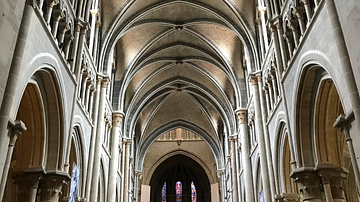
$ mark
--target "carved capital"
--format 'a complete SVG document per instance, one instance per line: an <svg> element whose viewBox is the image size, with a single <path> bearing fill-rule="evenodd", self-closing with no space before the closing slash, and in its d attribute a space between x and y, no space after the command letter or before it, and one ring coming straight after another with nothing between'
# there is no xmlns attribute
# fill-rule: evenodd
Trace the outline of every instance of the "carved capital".
<svg viewBox="0 0 360 202"><path fill-rule="evenodd" d="M244 110L237 110L236 113L237 116L240 124L247 124L247 112L244 108Z"/></svg>
<svg viewBox="0 0 360 202"><path fill-rule="evenodd" d="M303 196L303 201L307 201L311 199L317 199L321 200L322 196L321 184L321 180L317 172L315 172L313 168L297 168L299 169L294 169L291 175L295 182L299 183L300 187L301 192L302 190Z"/></svg>
<svg viewBox="0 0 360 202"><path fill-rule="evenodd" d="M41 201L57 201L59 200L59 196L61 192L62 186L66 183L71 179L69 175L69 174L56 171L49 173L45 175L41 182L42 187L41 188Z"/></svg>
<svg viewBox="0 0 360 202"><path fill-rule="evenodd" d="M103 78L101 81L101 87L103 88L107 88L107 87L109 83L109 79L107 78Z"/></svg>
<svg viewBox="0 0 360 202"><path fill-rule="evenodd" d="M113 122L113 127L119 127L121 123L121 121L124 115L122 112L115 112L114 111L112 120Z"/></svg>
<svg viewBox="0 0 360 202"><path fill-rule="evenodd" d="M250 75L249 80L251 83L251 84L256 85L258 84L258 77L256 76L251 76Z"/></svg>

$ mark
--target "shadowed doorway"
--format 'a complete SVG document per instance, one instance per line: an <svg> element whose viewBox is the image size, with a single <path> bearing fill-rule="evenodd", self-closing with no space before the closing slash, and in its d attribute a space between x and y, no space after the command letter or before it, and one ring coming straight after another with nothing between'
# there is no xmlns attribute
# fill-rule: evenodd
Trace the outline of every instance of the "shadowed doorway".
<svg viewBox="0 0 360 202"><path fill-rule="evenodd" d="M166 202L176 202L176 191L175 187L177 182L182 182L182 202L191 202L191 183L193 182L196 188L197 198L196 202L201 202L210 201L210 183L205 171L197 162L190 158L186 156L182 155L176 155L167 159L158 166L155 171L152 177L150 182L151 190L151 202L156 202L161 201L162 189L165 181L166 183Z"/></svg>

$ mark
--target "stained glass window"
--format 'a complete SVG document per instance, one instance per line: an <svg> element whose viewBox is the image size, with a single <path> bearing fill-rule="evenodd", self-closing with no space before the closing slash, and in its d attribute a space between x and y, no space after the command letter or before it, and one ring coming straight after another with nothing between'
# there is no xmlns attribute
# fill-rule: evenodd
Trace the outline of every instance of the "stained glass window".
<svg viewBox="0 0 360 202"><path fill-rule="evenodd" d="M176 202L182 202L182 184L179 180L177 183L176 181L175 191L176 189Z"/></svg>
<svg viewBox="0 0 360 202"><path fill-rule="evenodd" d="M165 181L162 189L162 197L160 198L162 198L161 202L166 202L166 183Z"/></svg>
<svg viewBox="0 0 360 202"><path fill-rule="evenodd" d="M192 181L191 184L191 202L196 202L197 200L197 195L195 185Z"/></svg>

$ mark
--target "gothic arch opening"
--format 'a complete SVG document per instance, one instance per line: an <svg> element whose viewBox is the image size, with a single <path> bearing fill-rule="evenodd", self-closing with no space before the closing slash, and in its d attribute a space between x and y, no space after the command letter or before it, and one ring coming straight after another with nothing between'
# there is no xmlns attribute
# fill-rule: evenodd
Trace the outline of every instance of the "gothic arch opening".
<svg viewBox="0 0 360 202"><path fill-rule="evenodd" d="M24 123L26 130L22 131L20 136L9 143L9 149L13 144L14 148L11 154L8 149L9 161L9 172L4 174L7 179L4 198L5 202L16 201L33 201L44 200L47 194L53 194L53 190L49 189L48 181L59 180L65 182L69 177L65 174L53 174L63 169L63 143L64 133L62 100L59 88L59 84L52 71L45 69L41 69L35 73L25 87L24 92L18 106L16 120ZM18 126L14 125L9 135L13 137Z"/></svg>
<svg viewBox="0 0 360 202"><path fill-rule="evenodd" d="M150 184L151 188L151 202L161 201L162 187L163 189L164 182L166 182L166 202L176 202L176 193L175 186L177 182L182 182L182 202L191 202L191 185L192 181L195 185L197 194L197 201L200 202L210 201L211 194L210 193L210 182L206 173L204 169L194 160L186 156L180 154L171 157L162 162L156 169L151 178Z"/></svg>
<svg viewBox="0 0 360 202"><path fill-rule="evenodd" d="M348 178L348 176L353 176L351 165L351 161L348 147L346 144L344 134L333 126L338 116L344 113L343 106L334 82L328 73L322 67L314 65L305 69L300 85L297 106L297 127L296 125L298 147L299 167L292 176L300 183L300 188L303 192L307 192L304 186L310 186L309 179L313 180L312 184L317 187L317 192L309 193L304 193L304 197L310 197L327 200L331 197L335 200L341 200L346 198L346 195L357 195L353 193L358 189L346 190L346 184L350 181L354 181L354 178ZM303 178L305 175L313 175L307 179ZM356 198L352 200L358 201Z"/></svg>

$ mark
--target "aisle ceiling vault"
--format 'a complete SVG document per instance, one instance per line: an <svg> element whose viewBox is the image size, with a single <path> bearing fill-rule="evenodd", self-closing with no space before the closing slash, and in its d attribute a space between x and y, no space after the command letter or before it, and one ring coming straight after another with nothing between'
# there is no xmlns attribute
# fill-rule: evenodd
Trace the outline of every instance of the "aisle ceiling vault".
<svg viewBox="0 0 360 202"><path fill-rule="evenodd" d="M106 0L101 3L103 13L101 17L103 33L102 40L103 48L99 63L106 64L112 56L110 52L114 50L115 61L113 66L115 73L114 79L113 108L125 112L124 124L125 134L135 134L140 141L144 141L156 129L169 123L181 120L199 127L217 141L219 137L225 130L231 133L235 132L236 124L235 109L246 106L246 92L244 74L244 45L250 53L254 48L254 1L244 0L183 0L179 1L133 0Z"/></svg>

